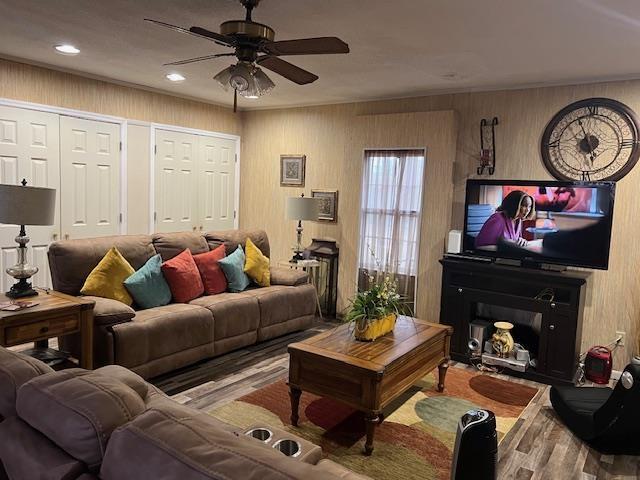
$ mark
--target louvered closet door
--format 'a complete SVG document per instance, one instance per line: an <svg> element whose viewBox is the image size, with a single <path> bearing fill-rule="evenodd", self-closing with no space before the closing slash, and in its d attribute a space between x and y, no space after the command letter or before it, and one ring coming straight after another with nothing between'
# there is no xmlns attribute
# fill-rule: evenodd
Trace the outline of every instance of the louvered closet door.
<svg viewBox="0 0 640 480"><path fill-rule="evenodd" d="M55 226L26 226L27 235L31 238L28 247L28 258L30 263L38 267L39 271L31 280L34 286L51 288L51 283L46 253L50 242L59 235L59 197L60 191L59 178L59 115L17 108L0 106L0 183L18 185L24 177L30 186L56 188L56 211ZM0 290L4 292L16 281L4 272L7 268L17 263L17 245L14 240L20 231L18 226L0 224Z"/></svg>
<svg viewBox="0 0 640 480"><path fill-rule="evenodd" d="M118 124L60 116L61 162L61 182L62 186L61 205L61 221L63 238L86 238L120 234L120 128Z"/></svg>
<svg viewBox="0 0 640 480"><path fill-rule="evenodd" d="M196 178L198 170L197 160L198 154L198 136L164 130L156 130L155 181L155 232L174 232L195 230L201 224L196 220L198 210L197 197L198 184Z"/></svg>
<svg viewBox="0 0 640 480"><path fill-rule="evenodd" d="M199 136L199 223L198 228L207 231L234 229L234 217L236 208L235 201L235 141L226 139L213 137Z"/></svg>

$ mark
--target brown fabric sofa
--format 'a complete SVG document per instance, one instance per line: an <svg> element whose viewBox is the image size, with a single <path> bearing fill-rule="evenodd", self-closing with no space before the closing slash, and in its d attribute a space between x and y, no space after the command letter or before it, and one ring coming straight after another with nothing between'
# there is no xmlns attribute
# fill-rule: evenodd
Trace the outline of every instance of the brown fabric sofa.
<svg viewBox="0 0 640 480"><path fill-rule="evenodd" d="M284 268L271 267L272 287L253 288L240 293L225 293L197 298L188 304L174 304L143 310L136 310L114 300L95 297L94 320L94 362L96 367L112 364L122 365L147 379L205 359L311 326L315 312L316 294L314 287L307 283L306 273ZM233 230L201 234L189 232L148 235L117 236L55 242L50 245L48 254L54 290L78 296L87 276L112 246L116 246L135 269L139 269L151 257L159 253L165 262L187 248L194 254L204 253L223 244L228 254L250 238L266 256L270 255L269 240L263 230ZM79 338L62 337L59 342L62 348L75 354L79 354Z"/></svg>
<svg viewBox="0 0 640 480"><path fill-rule="evenodd" d="M0 347L0 402L3 418L0 422L0 478L15 480L39 479L54 480L139 480L143 479L218 480L284 480L288 479L321 480L367 480L330 460L323 460L320 448L283 431L274 432L301 444L301 455L294 458L282 454L268 444L248 436L229 425L193 409L177 404L139 376L121 366L108 366L92 371L73 369L55 372L37 361Z"/></svg>

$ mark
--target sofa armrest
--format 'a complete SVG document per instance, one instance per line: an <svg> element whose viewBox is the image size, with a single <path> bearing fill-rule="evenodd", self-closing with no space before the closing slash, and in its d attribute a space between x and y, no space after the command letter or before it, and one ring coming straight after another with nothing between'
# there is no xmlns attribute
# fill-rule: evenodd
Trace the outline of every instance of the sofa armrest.
<svg viewBox="0 0 640 480"><path fill-rule="evenodd" d="M309 279L309 274L301 270L282 267L270 267L271 284L275 285L294 286L308 283Z"/></svg>
<svg viewBox="0 0 640 480"><path fill-rule="evenodd" d="M94 325L108 326L131 321L135 317L136 313L132 308L116 300L93 296L84 296L82 298L96 302L95 303L93 312L94 316Z"/></svg>

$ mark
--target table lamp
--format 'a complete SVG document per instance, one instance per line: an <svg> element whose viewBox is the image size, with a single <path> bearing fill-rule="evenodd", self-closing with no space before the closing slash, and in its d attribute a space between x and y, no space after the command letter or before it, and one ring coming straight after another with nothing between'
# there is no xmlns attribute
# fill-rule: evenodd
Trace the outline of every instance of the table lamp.
<svg viewBox="0 0 640 480"><path fill-rule="evenodd" d="M302 252L303 250L301 246L303 228L302 221L305 220L318 221L320 210L320 200L316 198L305 198L302 193L300 197L288 197L286 201L285 218L289 220L297 220L298 224L296 229L297 235L297 246L291 261L296 262L303 259Z"/></svg>
<svg viewBox="0 0 640 480"><path fill-rule="evenodd" d="M28 279L38 272L38 268L28 263L26 255L27 250L26 246L30 239L26 236L25 225L53 225L55 217L55 201L56 189L32 187L26 187L27 182L23 178L22 186L16 185L0 184L0 223L19 225L20 229L19 234L15 239L19 246L17 250L18 263L11 267L7 268L6 273L18 280L5 295L10 298L18 298L36 295L38 294L32 287Z"/></svg>

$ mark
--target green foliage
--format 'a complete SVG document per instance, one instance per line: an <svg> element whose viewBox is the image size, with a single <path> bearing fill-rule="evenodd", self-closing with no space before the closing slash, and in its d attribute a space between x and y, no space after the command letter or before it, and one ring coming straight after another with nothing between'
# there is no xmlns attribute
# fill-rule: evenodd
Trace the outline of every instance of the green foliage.
<svg viewBox="0 0 640 480"><path fill-rule="evenodd" d="M382 283L376 283L374 277L369 275L370 286L367 290L358 292L351 302L351 307L345 318L346 322L358 322L380 319L390 314L394 314L399 315L407 313L408 309L406 304L397 292L397 282L386 276Z"/></svg>

